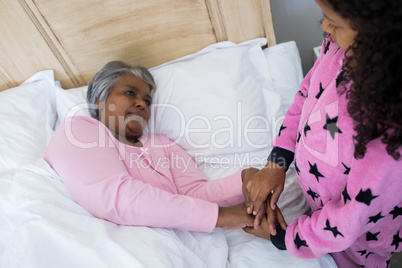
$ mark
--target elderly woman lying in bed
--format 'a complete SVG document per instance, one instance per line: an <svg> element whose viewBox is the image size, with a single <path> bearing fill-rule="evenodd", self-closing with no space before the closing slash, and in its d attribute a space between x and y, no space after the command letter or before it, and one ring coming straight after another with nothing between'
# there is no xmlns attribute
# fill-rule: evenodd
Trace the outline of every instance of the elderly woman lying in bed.
<svg viewBox="0 0 402 268"><path fill-rule="evenodd" d="M91 118L78 116L69 118L59 126L47 148L44 158L59 175L78 203L96 217L123 225L173 228L196 231L210 232L216 227L235 229L253 225L254 218L246 213L242 191L241 172L220 180L208 181L196 166L190 156L182 149L163 136L143 134L143 128L150 118L151 90L156 87L153 78L148 70L142 67L133 67L121 62L109 62L97 73L89 85L87 95L87 101L91 109Z"/></svg>

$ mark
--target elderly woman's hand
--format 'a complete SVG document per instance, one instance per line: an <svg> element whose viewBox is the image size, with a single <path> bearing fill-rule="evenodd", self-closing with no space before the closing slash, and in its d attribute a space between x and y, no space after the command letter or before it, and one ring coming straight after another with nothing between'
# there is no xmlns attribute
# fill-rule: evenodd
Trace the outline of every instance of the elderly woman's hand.
<svg viewBox="0 0 402 268"><path fill-rule="evenodd" d="M229 207L220 207L219 210L218 220L217 221L216 226L226 230L230 230L243 228L253 226L254 216L249 215L246 211L246 207L244 203Z"/></svg>

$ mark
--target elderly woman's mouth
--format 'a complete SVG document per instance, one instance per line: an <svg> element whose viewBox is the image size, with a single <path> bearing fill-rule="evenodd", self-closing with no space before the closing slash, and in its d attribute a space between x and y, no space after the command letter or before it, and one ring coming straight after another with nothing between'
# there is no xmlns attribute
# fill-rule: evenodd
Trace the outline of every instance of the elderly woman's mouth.
<svg viewBox="0 0 402 268"><path fill-rule="evenodd" d="M127 112L126 117L126 118L133 117L134 120L136 116L137 118L137 116L143 118L141 119L145 119L145 117L142 113L136 112Z"/></svg>

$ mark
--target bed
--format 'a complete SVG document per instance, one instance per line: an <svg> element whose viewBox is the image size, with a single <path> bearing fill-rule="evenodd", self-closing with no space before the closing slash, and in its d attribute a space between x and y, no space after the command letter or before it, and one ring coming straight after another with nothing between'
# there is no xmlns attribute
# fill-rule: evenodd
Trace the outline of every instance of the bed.
<svg viewBox="0 0 402 268"><path fill-rule="evenodd" d="M85 101L86 87L93 76L107 61L120 60L143 65L150 69L157 83L157 89L153 94L152 116L147 127L147 132L165 135L182 146L193 158L206 176L212 180L228 175L247 167L262 167L271 148L270 143L279 131L284 114L291 103L303 76L297 47L294 41L276 44L269 0L168 0L126 1L29 0L9 1L1 0L0 5L0 91L0 214L0 267L33 267L272 267L337 267L329 254L318 259L304 260L295 258L285 251L277 250L270 242L250 235L241 230L225 231L217 228L210 234L171 229L122 226L95 218L76 203L58 176L41 157L55 129L66 117L77 115L89 116ZM285 190L279 201L287 222L308 211L309 207L298 186L294 166L288 170Z"/></svg>

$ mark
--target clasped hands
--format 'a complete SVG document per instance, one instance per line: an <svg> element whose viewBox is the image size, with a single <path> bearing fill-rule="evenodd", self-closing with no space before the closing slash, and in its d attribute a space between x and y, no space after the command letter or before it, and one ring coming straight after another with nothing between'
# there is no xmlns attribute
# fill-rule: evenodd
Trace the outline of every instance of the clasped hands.
<svg viewBox="0 0 402 268"><path fill-rule="evenodd" d="M268 162L266 166L260 170L253 168L249 168L242 171L242 179L243 183L242 190L245 198L245 202L247 213L255 216L253 227L244 227L243 230L259 237L270 240L270 235L276 236L276 225L279 224L283 230L286 230L287 225L279 208L276 204L284 188L285 176L285 170L278 165L272 162Z"/></svg>

